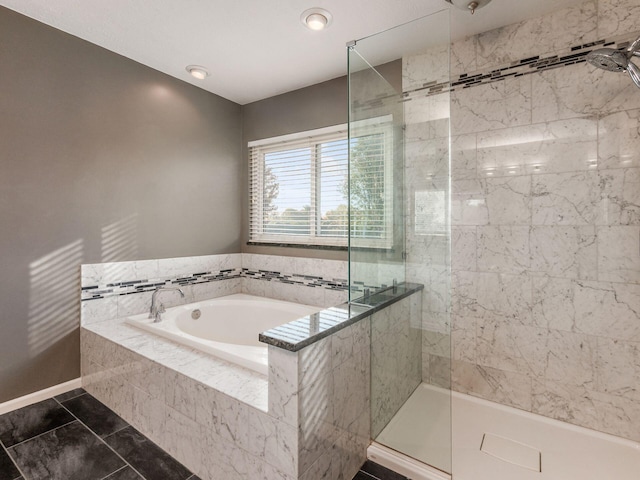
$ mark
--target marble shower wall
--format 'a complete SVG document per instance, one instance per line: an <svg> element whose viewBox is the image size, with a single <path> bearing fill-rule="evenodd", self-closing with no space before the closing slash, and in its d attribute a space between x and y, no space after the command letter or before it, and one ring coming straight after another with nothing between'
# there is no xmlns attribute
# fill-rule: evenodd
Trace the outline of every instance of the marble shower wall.
<svg viewBox="0 0 640 480"><path fill-rule="evenodd" d="M421 381L446 388L450 388L450 320L449 316L450 290L450 229L448 200L450 193L449 137L450 117L450 94L425 95L424 87L446 83L449 78L449 49L447 45L433 47L421 54L403 58L403 75L406 172L405 176L406 266L407 281L425 285L417 317L421 329L422 352L417 358L421 361Z"/></svg>
<svg viewBox="0 0 640 480"><path fill-rule="evenodd" d="M422 306L420 293L416 293L376 313L371 316L371 439L375 439L420 384L422 379L422 365L420 324L419 319Z"/></svg>
<svg viewBox="0 0 640 480"><path fill-rule="evenodd" d="M549 68L533 69L495 81L454 87L450 93L425 97L424 102L437 103L437 97L451 96L452 163L451 168L451 300L453 389L543 415L634 440L640 440L640 93L627 76L598 70L579 59ZM452 80L497 71L536 56L570 55L591 42L635 40L640 26L640 0L592 0L547 15L465 39L452 45ZM447 254L431 247L439 238L425 235L410 246L409 255L425 255L410 268L422 269L433 290L435 271ZM435 363L448 364L447 333L434 330L425 336L423 356L430 359L422 373L438 384ZM449 311L449 301L437 307L440 295L436 287L427 307L432 323L438 325L438 310ZM423 144L431 167L440 164L437 142L428 137ZM433 175L436 191L438 175L424 170L420 182ZM447 293L446 275L434 284ZM440 137L435 122L432 135Z"/></svg>

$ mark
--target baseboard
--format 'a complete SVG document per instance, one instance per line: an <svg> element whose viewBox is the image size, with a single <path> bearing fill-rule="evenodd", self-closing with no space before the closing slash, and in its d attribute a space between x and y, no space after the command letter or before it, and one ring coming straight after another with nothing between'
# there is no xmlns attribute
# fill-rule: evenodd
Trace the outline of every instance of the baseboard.
<svg viewBox="0 0 640 480"><path fill-rule="evenodd" d="M0 404L0 415L4 414L17 409L39 402L82 386L81 378L72 380L35 392Z"/></svg>
<svg viewBox="0 0 640 480"><path fill-rule="evenodd" d="M451 476L441 471L424 464L382 445L374 442L367 448L367 455L368 459L407 477L412 480L451 480Z"/></svg>

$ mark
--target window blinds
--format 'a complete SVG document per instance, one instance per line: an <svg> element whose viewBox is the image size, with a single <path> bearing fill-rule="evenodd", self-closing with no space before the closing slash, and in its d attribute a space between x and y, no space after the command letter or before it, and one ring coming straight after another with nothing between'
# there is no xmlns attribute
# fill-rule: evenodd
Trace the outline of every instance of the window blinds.
<svg viewBox="0 0 640 480"><path fill-rule="evenodd" d="M349 145L345 126L250 143L250 242L346 246L348 229L348 167ZM352 139L352 226L354 237L386 242L391 234L389 210L390 206L389 183L391 176L388 166L388 140L385 133L379 131Z"/></svg>

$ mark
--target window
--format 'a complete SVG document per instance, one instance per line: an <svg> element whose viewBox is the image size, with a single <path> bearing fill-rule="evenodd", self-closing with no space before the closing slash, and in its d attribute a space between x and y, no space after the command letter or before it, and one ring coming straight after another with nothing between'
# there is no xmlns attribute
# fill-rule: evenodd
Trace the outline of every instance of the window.
<svg viewBox="0 0 640 480"><path fill-rule="evenodd" d="M250 143L250 242L346 247L348 227L348 165L349 143L346 125L258 141ZM390 245L392 233L391 155L391 128L380 124L380 120L358 128L359 136L352 139L352 235L362 246L383 247Z"/></svg>

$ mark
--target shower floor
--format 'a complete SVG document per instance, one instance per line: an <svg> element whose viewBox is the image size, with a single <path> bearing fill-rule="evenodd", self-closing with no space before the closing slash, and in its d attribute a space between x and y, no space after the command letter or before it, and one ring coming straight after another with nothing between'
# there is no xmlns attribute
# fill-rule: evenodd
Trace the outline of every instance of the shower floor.
<svg viewBox="0 0 640 480"><path fill-rule="evenodd" d="M451 404L451 396L442 392L437 392L425 384L421 383L377 438L377 442L445 472L451 472L451 455L449 447L451 443L451 422L450 418ZM426 404L429 408L423 408Z"/></svg>
<svg viewBox="0 0 640 480"><path fill-rule="evenodd" d="M457 393L450 395L448 391L422 384L413 394L381 434L376 441L394 450L400 451L445 470L448 454L446 448L438 447L437 436L441 435L441 445L448 443L448 431L447 404L451 398L452 410L453 462L453 479L458 480L599 480L606 478L621 480L637 480L640 469L640 444L494 403ZM387 462L374 453L372 459L411 478L440 480L446 476L418 467L411 471L411 461L397 461L400 457ZM372 452L379 452L374 445ZM418 447L421 438L423 443Z"/></svg>

